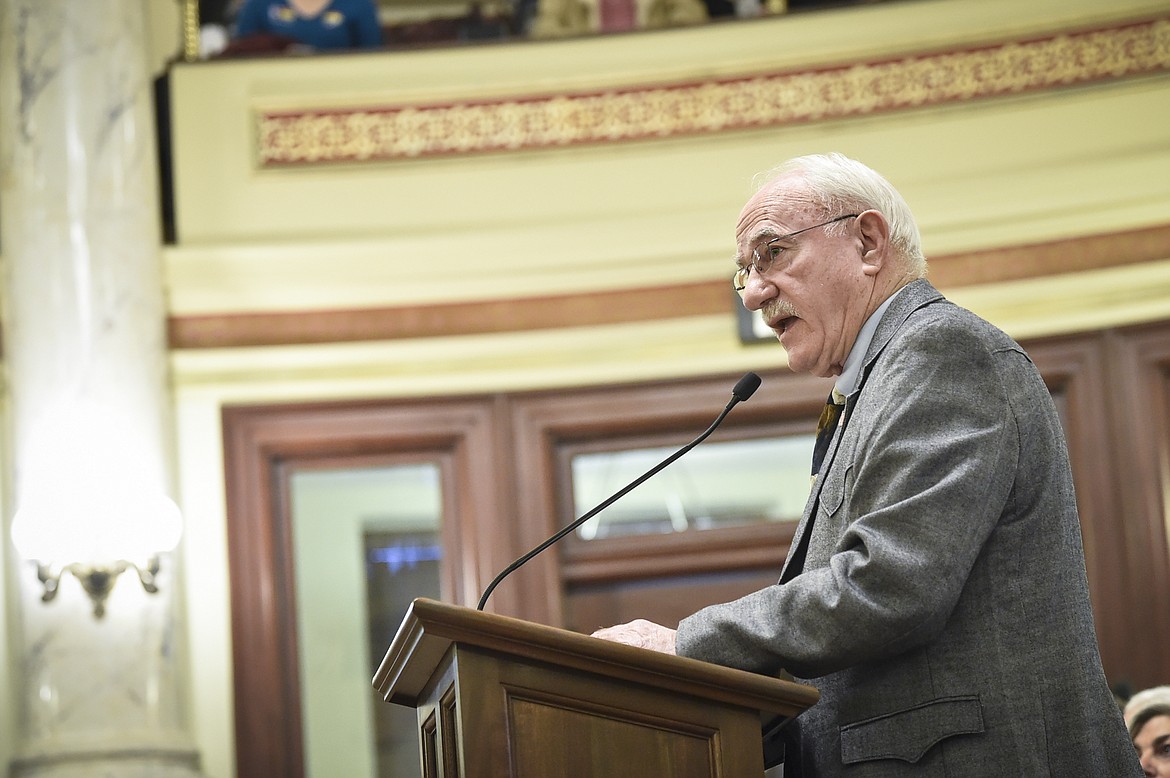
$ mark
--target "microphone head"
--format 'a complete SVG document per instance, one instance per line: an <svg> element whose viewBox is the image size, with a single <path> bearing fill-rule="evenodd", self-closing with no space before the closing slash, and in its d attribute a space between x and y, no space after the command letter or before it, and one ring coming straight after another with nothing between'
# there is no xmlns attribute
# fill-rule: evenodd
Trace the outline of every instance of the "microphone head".
<svg viewBox="0 0 1170 778"><path fill-rule="evenodd" d="M746 374L737 382L732 391L733 397L740 402L745 401L751 397L761 384L762 380L755 372L750 372Z"/></svg>

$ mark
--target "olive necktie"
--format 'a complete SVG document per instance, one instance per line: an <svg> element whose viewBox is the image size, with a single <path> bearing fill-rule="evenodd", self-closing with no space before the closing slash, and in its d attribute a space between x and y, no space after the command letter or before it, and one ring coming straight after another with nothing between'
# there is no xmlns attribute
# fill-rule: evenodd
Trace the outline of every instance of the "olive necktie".
<svg viewBox="0 0 1170 778"><path fill-rule="evenodd" d="M841 394L834 388L827 400L818 422L811 472L812 477L816 477L820 469L838 424L845 405L845 396Z"/></svg>

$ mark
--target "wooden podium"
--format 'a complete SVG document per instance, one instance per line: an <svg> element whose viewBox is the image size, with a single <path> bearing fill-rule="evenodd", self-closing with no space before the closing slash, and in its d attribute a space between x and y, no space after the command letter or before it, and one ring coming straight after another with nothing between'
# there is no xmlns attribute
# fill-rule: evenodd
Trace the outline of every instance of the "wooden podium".
<svg viewBox="0 0 1170 778"><path fill-rule="evenodd" d="M414 600L372 682L388 702L416 708L424 778L761 778L764 772L761 724L795 716L815 702L819 693L812 687L619 644L576 633L425 599Z"/></svg>

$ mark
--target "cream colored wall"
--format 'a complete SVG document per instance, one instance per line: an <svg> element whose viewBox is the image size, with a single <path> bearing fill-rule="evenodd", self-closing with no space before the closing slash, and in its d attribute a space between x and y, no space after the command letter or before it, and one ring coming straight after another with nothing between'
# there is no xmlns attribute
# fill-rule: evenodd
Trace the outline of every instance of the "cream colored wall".
<svg viewBox="0 0 1170 778"><path fill-rule="evenodd" d="M917 209L929 254L1059 239L1166 222L1169 155L1164 130L1170 115L1170 84L1163 76L839 121L665 140L347 166L258 169L253 112L306 105L366 105L453 101L485 96L586 90L883 56L915 38L924 49L977 41L1099 21L1101 4L1093 2L969 3L935 0L731 25L582 41L311 59L220 63L183 67L175 72L177 204L181 245L166 252L172 309L176 315L353 308L500 298L722 278L727 273L732 224L754 173L792 154L836 149L859 156L889 176ZM738 369L761 358L759 351L742 351L723 317L592 330L461 339L176 354L174 366L181 386L228 385L248 396L461 391ZM1120 303L1130 294L1166 291L1166 268L1155 267L1146 279L1110 272L1068 290L1063 306L1091 302L1098 325L1165 313L1165 305L1139 311ZM1064 329L1069 318L1019 304L1027 284L963 297L1022 338ZM1165 7L1167 3L1133 0L1108 6L1119 18ZM1077 296L1104 284L1122 286L1086 302Z"/></svg>
<svg viewBox="0 0 1170 778"><path fill-rule="evenodd" d="M303 195L314 204L343 199L382 203L390 225L382 235L353 240L307 236L290 241L196 242L168 254L174 311L183 313L331 309L521 296L708 279L720 282L728 273L734 221L753 173L790 155L835 149L860 157L888 175L917 209L928 254L1037 242L1165 223L1168 212L1170 81L1160 78L984 104L783 130L627 145L618 151L598 148L517 155L518 175L509 177L506 159L436 161L436 181L387 192L379 179L424 174L425 163L407 163L414 170L352 173L356 194L342 198L341 189ZM230 384L247 396L320 394L322 377L337 392L389 394L477 390L688 374L757 366L762 352L739 347L728 317L510 335L175 354L174 367L183 385ZM1058 289L1045 281L946 291L1021 338L1170 316L1170 266L1144 265L1061 279ZM1040 283L1050 292L1042 308L1030 293ZM399 212L409 210L421 223L411 228Z"/></svg>
<svg viewBox="0 0 1170 778"><path fill-rule="evenodd" d="M168 64L178 59L182 52L182 3L186 0L142 0L149 44L148 49L150 72L156 74L164 71Z"/></svg>
<svg viewBox="0 0 1170 778"><path fill-rule="evenodd" d="M164 251L173 316L266 311L305 311L506 298L706 280L727 282L734 222L755 173L795 154L838 149L867 161L899 186L919 216L927 251L935 255L1167 224L1170 213L1170 77L1156 76L830 122L653 141L357 165L270 170L257 167L253 112L302 106L425 103L675 82L879 57L915 48L936 50L1165 11L1164 0L1096 0L922 0L770 20L586 40L349 56L195 64L175 69L173 86L179 244ZM727 315L472 337L174 352L172 358L184 514L195 732L209 777L234 776L231 655L220 410L224 404L352 397L394 397L531 388L766 369L784 364L780 348L741 346L736 339L730 296ZM1022 338L1170 317L1170 261L1050 278L944 291Z"/></svg>

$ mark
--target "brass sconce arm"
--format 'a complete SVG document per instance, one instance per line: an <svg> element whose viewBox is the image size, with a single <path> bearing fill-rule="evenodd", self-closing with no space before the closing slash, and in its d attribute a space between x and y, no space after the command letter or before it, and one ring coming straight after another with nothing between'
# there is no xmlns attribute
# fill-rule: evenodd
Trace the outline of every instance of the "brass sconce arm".
<svg viewBox="0 0 1170 778"><path fill-rule="evenodd" d="M77 562L68 564L55 570L52 565L36 562L38 579L45 588L41 600L48 603L55 598L58 592L61 578L66 572L71 573L80 583L92 602L94 618L102 619L105 614L105 603L119 576L128 569L134 569L145 591L152 594L159 592L156 580L160 569L159 557L155 555L150 558L145 566L140 566L126 560L121 560L108 564L89 564Z"/></svg>

